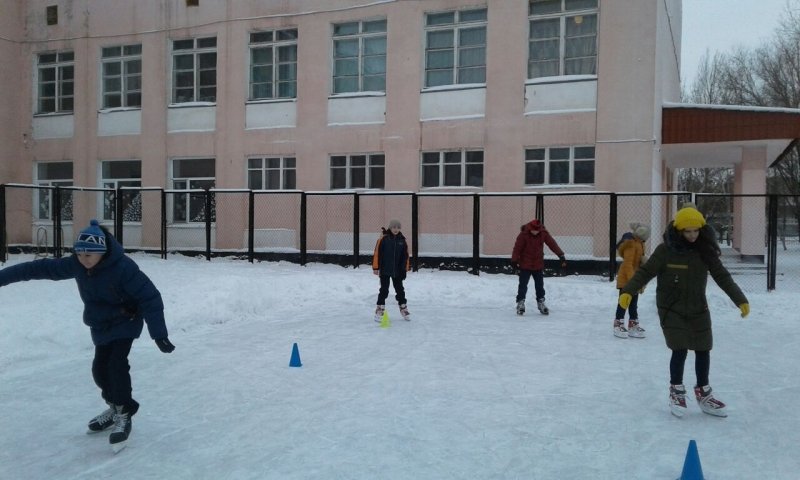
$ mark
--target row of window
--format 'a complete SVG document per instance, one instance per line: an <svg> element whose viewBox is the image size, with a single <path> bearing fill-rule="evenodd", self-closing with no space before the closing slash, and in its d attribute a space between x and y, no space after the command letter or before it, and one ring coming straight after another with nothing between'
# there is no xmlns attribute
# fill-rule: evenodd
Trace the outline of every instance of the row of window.
<svg viewBox="0 0 800 480"><path fill-rule="evenodd" d="M564 75L596 74L598 0L531 0L529 6L529 35L528 78ZM473 9L425 14L424 87L482 83L486 82L487 8ZM332 94L359 92L386 92L387 18L339 23L332 25ZM298 30L293 28L249 33L249 100L289 99L297 97ZM191 102L216 102L217 76L217 37L190 38L171 42L171 102L177 104ZM141 107L142 44L102 47L102 108ZM70 51L38 54L38 98L37 113L72 112L74 105L74 53Z"/></svg>
<svg viewBox="0 0 800 480"><path fill-rule="evenodd" d="M591 146L569 146L525 149L525 185L532 186L550 184L594 184L595 147ZM484 176L484 152L479 150L423 152L421 156L421 187L482 187ZM383 153L335 155L330 157L330 189L385 189L385 171L386 159ZM249 158L247 162L247 188L255 190L296 190L297 181L295 156ZM215 187L215 158L210 158L172 159L169 189L182 191L207 189ZM136 160L101 161L99 186L111 190L120 187L141 187L141 161ZM171 195L171 223L204 221L204 194L187 192ZM37 164L36 184L42 186L73 186L73 162L51 162ZM124 221L141 221L141 191L123 191L122 208ZM37 202L39 219L50 219L54 201L49 190L41 190ZM114 220L114 192L103 192L103 220ZM71 219L71 194L68 189L63 196L61 208L63 220Z"/></svg>

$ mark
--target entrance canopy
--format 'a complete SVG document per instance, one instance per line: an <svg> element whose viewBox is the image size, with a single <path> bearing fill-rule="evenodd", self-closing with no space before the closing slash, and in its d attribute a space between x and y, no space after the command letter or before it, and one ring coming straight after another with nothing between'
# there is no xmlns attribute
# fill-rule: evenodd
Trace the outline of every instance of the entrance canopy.
<svg viewBox="0 0 800 480"><path fill-rule="evenodd" d="M732 166L740 164L745 149L757 149L764 153L764 170L779 159L793 141L800 138L800 109L794 109L717 105L668 103L663 105L662 118L662 154L668 168L699 168Z"/></svg>

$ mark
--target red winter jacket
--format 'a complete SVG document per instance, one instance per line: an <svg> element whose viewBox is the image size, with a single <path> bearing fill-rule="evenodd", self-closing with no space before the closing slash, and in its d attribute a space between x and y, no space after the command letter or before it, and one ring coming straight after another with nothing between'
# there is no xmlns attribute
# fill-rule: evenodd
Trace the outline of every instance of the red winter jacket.
<svg viewBox="0 0 800 480"><path fill-rule="evenodd" d="M512 253L511 262L519 264L521 269L530 270L544 270L544 245L546 244L553 253L562 258L564 254L557 243L538 220L534 220L523 226L521 231L516 240ZM534 225L538 226L539 232L537 236L531 233Z"/></svg>

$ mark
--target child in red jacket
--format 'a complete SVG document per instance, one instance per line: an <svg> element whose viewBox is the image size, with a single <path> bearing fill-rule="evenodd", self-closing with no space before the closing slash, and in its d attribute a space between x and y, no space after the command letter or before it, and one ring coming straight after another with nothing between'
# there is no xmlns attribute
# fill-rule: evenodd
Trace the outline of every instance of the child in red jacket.
<svg viewBox="0 0 800 480"><path fill-rule="evenodd" d="M517 315L523 315L525 311L525 299L530 278L534 279L537 306L541 314L548 315L549 310L545 303L545 290L543 284L544 254L545 243L551 251L557 255L561 262L561 268L567 268L564 253L539 219L535 219L523 226L516 240L511 257L512 266L519 271L519 282L516 303Z"/></svg>

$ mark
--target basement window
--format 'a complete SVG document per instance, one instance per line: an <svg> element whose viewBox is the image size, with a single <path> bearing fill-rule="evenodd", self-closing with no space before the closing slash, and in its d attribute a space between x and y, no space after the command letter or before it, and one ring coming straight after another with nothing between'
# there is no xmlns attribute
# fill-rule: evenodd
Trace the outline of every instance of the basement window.
<svg viewBox="0 0 800 480"><path fill-rule="evenodd" d="M198 7L199 5L199 0L186 0L186 6L189 7Z"/></svg>

